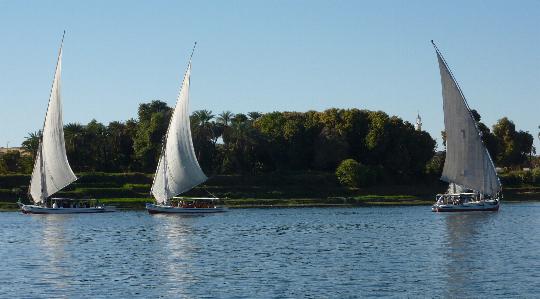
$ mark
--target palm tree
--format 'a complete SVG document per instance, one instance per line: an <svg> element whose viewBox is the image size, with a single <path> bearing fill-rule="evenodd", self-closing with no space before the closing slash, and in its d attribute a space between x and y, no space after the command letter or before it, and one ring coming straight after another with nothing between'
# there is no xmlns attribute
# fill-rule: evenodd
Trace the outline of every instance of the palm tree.
<svg viewBox="0 0 540 299"><path fill-rule="evenodd" d="M248 112L248 116L252 122L253 121L254 121L262 116L262 113L254 111L255 112Z"/></svg>
<svg viewBox="0 0 540 299"><path fill-rule="evenodd" d="M224 125L225 126L229 126L231 121L234 116L234 114L230 111L223 111L223 112L219 114L217 118L217 122Z"/></svg>
<svg viewBox="0 0 540 299"><path fill-rule="evenodd" d="M78 141L80 141L85 131L85 127L82 125L78 123L69 123L64 126L64 134L66 142L67 148L67 150L72 151L74 151L76 146L77 146Z"/></svg>
<svg viewBox="0 0 540 299"><path fill-rule="evenodd" d="M67 155L72 167L77 170L80 170L81 165L84 164L85 158L82 158L86 156L83 152L85 153L89 151L88 144L86 141L87 136L85 126L78 123L69 123L64 126L64 134L66 150Z"/></svg>
<svg viewBox="0 0 540 299"><path fill-rule="evenodd" d="M29 133L28 137L25 137L25 141L23 141L22 146L25 150L31 154L34 159L38 149L41 136L41 129L40 131L34 132Z"/></svg>
<svg viewBox="0 0 540 299"><path fill-rule="evenodd" d="M194 111L192 115L194 123L199 126L203 127L207 126L214 117L212 113L212 111L206 110L202 109L204 110L200 110Z"/></svg>

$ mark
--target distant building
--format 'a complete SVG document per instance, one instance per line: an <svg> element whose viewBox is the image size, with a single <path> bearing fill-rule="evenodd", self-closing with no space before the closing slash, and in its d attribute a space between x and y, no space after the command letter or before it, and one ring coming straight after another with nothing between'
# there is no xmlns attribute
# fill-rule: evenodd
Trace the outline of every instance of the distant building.
<svg viewBox="0 0 540 299"><path fill-rule="evenodd" d="M422 120L418 112L416 120L415 128L417 131L421 131L422 129Z"/></svg>

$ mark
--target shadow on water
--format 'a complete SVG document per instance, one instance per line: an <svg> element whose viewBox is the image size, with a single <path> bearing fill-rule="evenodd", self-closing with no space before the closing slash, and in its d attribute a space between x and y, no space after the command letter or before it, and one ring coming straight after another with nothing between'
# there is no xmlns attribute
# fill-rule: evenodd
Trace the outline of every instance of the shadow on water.
<svg viewBox="0 0 540 299"><path fill-rule="evenodd" d="M484 267L484 263L489 263L489 254L481 245L486 234L489 235L494 219L498 217L497 212L465 212L463 213L451 213L444 215L445 219L446 236L444 254L443 279L440 283L445 297L467 297L471 290L478 290L482 285L482 281L478 281L480 277L485 277L485 273L482 273Z"/></svg>

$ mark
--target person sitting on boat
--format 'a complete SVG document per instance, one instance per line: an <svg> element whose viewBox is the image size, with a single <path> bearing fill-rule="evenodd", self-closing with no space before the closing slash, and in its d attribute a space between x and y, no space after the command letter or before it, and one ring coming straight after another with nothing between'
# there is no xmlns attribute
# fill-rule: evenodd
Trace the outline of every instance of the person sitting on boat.
<svg viewBox="0 0 540 299"><path fill-rule="evenodd" d="M53 209L57 209L58 207L58 205L56 201L55 201L52 206Z"/></svg>

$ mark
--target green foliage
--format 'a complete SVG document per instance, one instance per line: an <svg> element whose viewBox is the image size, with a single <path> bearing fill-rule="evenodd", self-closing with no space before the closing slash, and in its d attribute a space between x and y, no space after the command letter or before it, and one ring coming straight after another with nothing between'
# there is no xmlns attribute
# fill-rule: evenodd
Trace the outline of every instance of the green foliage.
<svg viewBox="0 0 540 299"><path fill-rule="evenodd" d="M339 182L343 185L350 187L362 187L371 185L376 183L377 177L377 172L373 169L368 166L363 165L359 163L353 159L346 159L340 163L336 170L336 176Z"/></svg>
<svg viewBox="0 0 540 299"><path fill-rule="evenodd" d="M22 144L22 146L27 152L31 154L33 160L33 157L34 159L36 153L39 146L39 140L41 135L41 131L36 131L38 132L31 132L25 139Z"/></svg>
<svg viewBox="0 0 540 299"><path fill-rule="evenodd" d="M4 153L0 155L0 174L17 173L27 173L31 171L33 166L33 161L31 156L25 154L21 154L21 152L17 150L11 150Z"/></svg>
<svg viewBox="0 0 540 299"><path fill-rule="evenodd" d="M152 101L151 103L139 105L138 116L139 117L135 134L133 137L133 147L135 159L138 164L136 168L146 172L152 172L156 167L163 144L163 139L167 130L168 125L172 110L163 101Z"/></svg>
<svg viewBox="0 0 540 299"><path fill-rule="evenodd" d="M140 197L144 197L149 195L147 194L140 194L129 189L121 188L78 188L73 192L65 192L65 195L77 198L85 197L94 198L121 198L125 197L127 198ZM57 196L63 196L64 192L59 192Z"/></svg>
<svg viewBox="0 0 540 299"><path fill-rule="evenodd" d="M531 156L534 151L533 142L533 136L527 132L521 131L516 131L514 123L505 117L497 121L497 123L493 126L493 133L497 140L498 151L496 157L497 164L503 166L508 166L525 165L528 163Z"/></svg>
<svg viewBox="0 0 540 299"><path fill-rule="evenodd" d="M191 128L194 148L199 163L207 175L224 174L256 174L289 171L333 171L343 159L352 158L358 161L393 181L398 181L423 174L427 163L434 154L435 142L426 132L415 131L412 125L395 116L391 117L383 112L352 109L329 109L323 112L309 111L304 113L296 112L283 112L235 114L227 110L215 117L212 111L204 110L195 111L191 117ZM139 105L138 118L122 122L111 122L106 126L94 120L87 124L67 124L64 129L68 159L75 172L115 172L142 171L146 173L154 173L171 114L171 108L161 100ZM29 135L24 144L28 151L35 152L40 132ZM23 170L28 174L32 168Z"/></svg>
<svg viewBox="0 0 540 299"><path fill-rule="evenodd" d="M341 163L336 170L336 176L339 182L345 186L354 187L358 187L360 179L359 180L359 175L361 164L353 159L348 159L341 162Z"/></svg>
<svg viewBox="0 0 540 299"><path fill-rule="evenodd" d="M212 111L204 110L195 111L191 117L191 128L195 152L199 163L208 176L223 174L267 174L291 172L334 171L343 160L354 159L362 166L364 179L358 179L357 185L369 186L378 181L389 183L412 183L440 175L445 155L435 155L435 142L427 132L415 130L412 124L397 117L378 111L333 108L325 111L283 112L235 114L227 111L214 115ZM107 126L94 120L85 125L74 123L65 125L64 130L68 159L73 170L79 173L84 172L80 180L65 190L73 193L83 185L89 188L110 188L121 187L137 193L143 192L152 181L152 176L141 173L129 178L114 174L110 176L101 172L128 172L139 171L152 174L155 170L172 110L164 101L154 101L139 105L137 118L122 122L111 122ZM514 124L506 118L500 120L491 130L481 122L481 118L477 111L472 111L486 145L498 166L540 165L540 160L531 158L534 151L532 136L528 132L516 131ZM30 134L22 144L29 154L8 153L0 156L0 173L22 173L29 174L32 170L34 156L39 143L40 132ZM27 180L17 186L28 185Z"/></svg>
<svg viewBox="0 0 540 299"><path fill-rule="evenodd" d="M150 193L151 185L149 184L124 184L123 187L125 189L140 193L144 193L148 194Z"/></svg>
<svg viewBox="0 0 540 299"><path fill-rule="evenodd" d="M117 186L122 186L126 184L152 184L152 175L141 173L113 173L93 172L91 173L82 173L78 174L79 180L75 183L85 185L101 183L111 183Z"/></svg>
<svg viewBox="0 0 540 299"><path fill-rule="evenodd" d="M444 152L440 152L435 154L432 158L426 165L426 174L433 176L439 177L441 176L444 164L445 157L445 153Z"/></svg>
<svg viewBox="0 0 540 299"><path fill-rule="evenodd" d="M527 186L540 186L540 168L536 168L526 171L522 170L510 171L500 174L500 178L503 185L507 187L512 186L512 187Z"/></svg>
<svg viewBox="0 0 540 299"><path fill-rule="evenodd" d="M516 131L515 124L506 117L500 118L492 128L492 132L481 120L481 116L476 110L472 110L471 112L479 130L481 132L482 140L496 165L500 166L511 167L530 166L532 163L532 154L536 152L533 145L534 137L528 132L520 131ZM442 130L443 145L446 146L446 134Z"/></svg>

